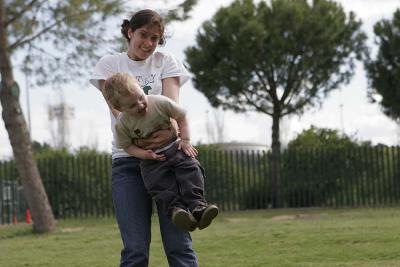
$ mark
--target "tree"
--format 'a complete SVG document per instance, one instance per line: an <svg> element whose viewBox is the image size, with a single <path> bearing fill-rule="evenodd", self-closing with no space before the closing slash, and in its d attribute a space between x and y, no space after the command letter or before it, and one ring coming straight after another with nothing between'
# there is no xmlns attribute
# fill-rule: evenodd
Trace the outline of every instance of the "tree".
<svg viewBox="0 0 400 267"><path fill-rule="evenodd" d="M394 14L392 20L384 19L374 25L374 32L376 36L375 43L378 47L378 51L375 59L367 57L364 64L366 69L370 87L368 91L369 99L373 102L379 101L380 106L385 114L396 121L400 121L400 37L400 9L397 9ZM379 96L380 100L377 100Z"/></svg>
<svg viewBox="0 0 400 267"><path fill-rule="evenodd" d="M16 167L24 189L24 194L32 214L34 223L33 228L35 232L49 232L55 229L56 223L33 155L31 142L26 123L19 102L19 87L14 78L13 69L18 56L23 62L19 64L25 73L33 74L35 83L39 85L50 83L62 84L64 82L76 81L80 77L85 77L97 59L102 45L108 46L111 39L105 40L106 21L116 15L121 13L125 7L122 0L105 0L101 1L77 0L61 0L55 1L33 0L20 0L10 1L0 0L0 70L1 76L0 101L3 109L2 114L12 147ZM198 2L187 0L177 7L176 11L171 13L172 19L185 19L189 10Z"/></svg>
<svg viewBox="0 0 400 267"><path fill-rule="evenodd" d="M288 144L288 150L301 150L299 149L307 150L326 149L324 150L345 149L349 149L357 147L359 144L368 145L368 143L361 143L354 137L348 136L344 134L340 134L338 130L334 129L324 128L318 128L312 125L309 129L303 130L295 139L291 140Z"/></svg>
<svg viewBox="0 0 400 267"><path fill-rule="evenodd" d="M287 207L303 207L332 205L332 203L337 203L342 200L338 196L342 193L349 196L363 191L359 187L354 186L361 184L364 177L364 171L358 170L365 170L371 162L365 162L368 158L366 155L360 156L364 152L363 148L370 149L371 147L368 142L360 142L353 136L349 136L344 134L340 134L338 130L326 128L319 128L312 126L296 136L296 138L289 142L288 147L283 154L282 158L284 169L282 183L285 189L284 200ZM352 187L353 192L345 191Z"/></svg>
<svg viewBox="0 0 400 267"><path fill-rule="evenodd" d="M279 193L279 159L280 151L279 122L282 117L291 114L301 114L308 108L322 104L323 99L333 90L338 89L341 84L347 83L354 72L354 61L361 58L366 36L360 29L361 25L353 13L346 14L340 5L332 1L322 0L307 1L303 0L282 0L262 1L257 5L250 0L237 0L229 6L219 9L211 20L204 22L196 37L196 44L185 51L190 70L194 73L194 86L205 95L213 106L219 106L239 112L256 111L272 116L272 156L273 160L276 192Z"/></svg>
<svg viewBox="0 0 400 267"><path fill-rule="evenodd" d="M19 100L19 87L14 78L12 56L18 51L23 49L28 54L25 61L34 63L29 70L35 70L37 75L37 81L41 83L59 78L62 82L66 80L63 67L74 69L74 63L79 65L83 60L85 52L90 56L90 48L93 44L94 37L100 33L101 27L97 26L95 22L107 18L121 11L121 2L116 0L102 1L40 1L36 0L26 1L8 1L0 0L0 52L1 84L0 99L3 110L2 114L12 147L17 170L24 189L24 194L32 214L34 223L33 228L35 232L49 232L55 229L56 224L33 154L32 146L24 117L21 111ZM49 47L55 50L54 55L49 54ZM40 79L41 75L48 74L48 79ZM93 32L87 31L86 28L93 28Z"/></svg>

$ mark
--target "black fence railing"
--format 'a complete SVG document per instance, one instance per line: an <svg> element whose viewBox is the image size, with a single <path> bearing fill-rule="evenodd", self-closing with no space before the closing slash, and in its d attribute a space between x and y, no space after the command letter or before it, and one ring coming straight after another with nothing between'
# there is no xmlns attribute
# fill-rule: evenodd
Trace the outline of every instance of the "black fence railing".
<svg viewBox="0 0 400 267"><path fill-rule="evenodd" d="M351 149L321 150L288 150L281 154L278 174L273 171L271 154L259 151L225 151L207 148L200 151L199 159L206 170L206 196L209 201L218 204L223 211L285 207L331 207L396 205L400 204L400 147L391 147L377 146ZM111 167L111 157L104 155L87 155L83 156L65 155L37 159L37 163L56 218L79 218L89 216L109 216L113 214L110 177ZM10 223L16 220L24 220L26 206L13 162L0 162L0 223Z"/></svg>

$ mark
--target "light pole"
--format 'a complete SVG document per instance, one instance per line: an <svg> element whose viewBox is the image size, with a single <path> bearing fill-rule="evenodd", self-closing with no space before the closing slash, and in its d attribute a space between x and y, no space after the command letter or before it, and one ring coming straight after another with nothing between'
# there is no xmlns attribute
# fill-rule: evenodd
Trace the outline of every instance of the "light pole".
<svg viewBox="0 0 400 267"><path fill-rule="evenodd" d="M341 131L344 136L344 125L343 110L343 104L338 105L340 106L340 119Z"/></svg>

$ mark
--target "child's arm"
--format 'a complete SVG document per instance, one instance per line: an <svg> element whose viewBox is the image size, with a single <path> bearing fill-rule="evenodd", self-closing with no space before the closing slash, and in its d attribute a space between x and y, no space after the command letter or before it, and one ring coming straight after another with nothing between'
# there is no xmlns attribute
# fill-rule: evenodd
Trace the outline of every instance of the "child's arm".
<svg viewBox="0 0 400 267"><path fill-rule="evenodd" d="M158 160L162 161L166 159L165 155L160 155L153 152L155 151L144 149L136 145L132 142L139 139L132 139L131 135L130 135L128 127L124 123L124 118L123 120L124 113L121 113L121 115L117 117L117 121L115 126L116 134L116 144L118 148L122 148L126 152L131 155L141 159L145 159Z"/></svg>
<svg viewBox="0 0 400 267"><path fill-rule="evenodd" d="M190 134L188 122L185 115L181 119L177 120L178 128L179 126L180 135L180 139L181 139L179 144L178 149L183 150L185 154L186 154L190 157L196 157L198 153L198 152L190 143Z"/></svg>
<svg viewBox="0 0 400 267"><path fill-rule="evenodd" d="M161 154L156 154L154 151L150 150L146 150L139 147L133 144L132 144L125 148L124 147L124 151L131 155L141 159L147 159L163 161L166 159L165 155Z"/></svg>

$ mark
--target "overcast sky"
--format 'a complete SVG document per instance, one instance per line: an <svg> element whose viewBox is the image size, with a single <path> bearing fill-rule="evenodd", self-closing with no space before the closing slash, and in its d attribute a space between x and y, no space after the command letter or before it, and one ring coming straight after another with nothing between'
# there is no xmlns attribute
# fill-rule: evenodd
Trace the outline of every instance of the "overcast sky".
<svg viewBox="0 0 400 267"><path fill-rule="evenodd" d="M362 64L358 64L355 76L349 84L330 94L321 108L309 111L300 117L292 117L283 121L283 143L293 138L304 129L308 129L312 125L342 130L347 134L353 135L360 140L369 140L375 143L382 143L394 146L400 142L398 126L384 115L377 104L368 103L366 96L367 82ZM111 135L108 111L100 93L92 86L86 85L64 86L63 91L65 100L74 110L74 116L69 121L70 134L69 138L72 148L87 145L106 151L111 151ZM160 50L172 52L179 59L184 61L184 49L193 44L197 30L203 21L211 18L219 7L228 5L232 0L215 0L211 1L199 0L199 4L194 8L192 19L182 23L174 23L168 27L168 31L171 36ZM257 113L237 114L227 111L224 114L224 141L252 142L262 144L269 145L271 141L271 117ZM213 112L206 98L200 93L194 89L192 83L188 82L181 89L180 103L188 110L193 141L205 143L210 139L206 132L207 110L209 121L213 116ZM373 25L383 18L391 18L395 10L400 7L400 0L344 0L340 1L346 11L354 11L363 22L363 28L369 37L368 45L373 46ZM38 88L30 90L30 111L32 134L32 138L37 141L51 143L50 125L47 113L47 105L59 102L60 94L50 88ZM1 119L0 128L0 158L6 158L12 155L7 133ZM16 70L16 78L19 82L21 87L21 106L27 116L27 102L24 76ZM157 9L163 6L164 1L158 0L147 6ZM111 31L120 31L117 26Z"/></svg>

